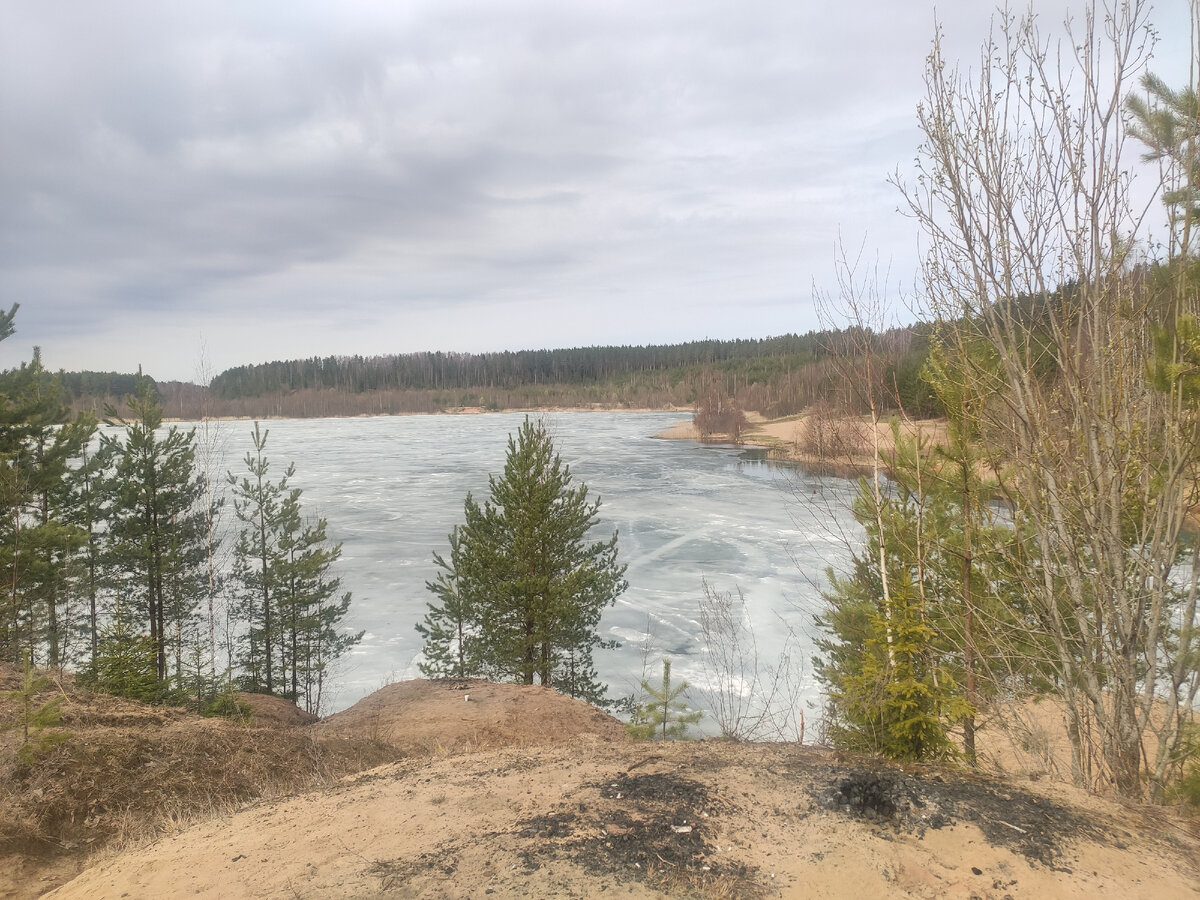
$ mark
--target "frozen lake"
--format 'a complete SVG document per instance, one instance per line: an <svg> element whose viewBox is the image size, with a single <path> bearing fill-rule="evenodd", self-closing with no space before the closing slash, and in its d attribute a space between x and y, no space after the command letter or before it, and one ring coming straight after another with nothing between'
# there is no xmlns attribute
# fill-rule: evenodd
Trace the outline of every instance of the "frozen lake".
<svg viewBox="0 0 1200 900"><path fill-rule="evenodd" d="M855 534L847 509L853 486L845 480L806 476L792 468L768 463L740 450L651 437L687 416L679 413L560 412L544 416L575 482L583 481L602 502L596 540L618 529L620 559L627 564L629 588L603 618L601 635L621 641L621 649L596 652L597 670L614 698L635 692L647 662L653 682L662 655L673 659L673 673L694 685L693 701L703 706L704 669L698 617L704 578L718 590L742 589L764 663L773 661L783 647L788 627L803 634L804 694L809 703L818 697L811 676L811 622L827 566L842 567L848 556L843 530ZM448 550L447 534L461 519L468 490L481 502L488 494L488 475L502 471L508 435L523 421L521 414L270 421L267 452L275 479L291 460L297 468L291 484L303 489L304 511L326 516L331 537L345 544L339 574L354 597L348 624L367 633L335 672L326 712L342 709L390 681L419 677L416 662L422 643L414 629L431 597L424 584L435 575L432 554ZM220 423L227 467L237 474L250 443L251 422Z"/></svg>

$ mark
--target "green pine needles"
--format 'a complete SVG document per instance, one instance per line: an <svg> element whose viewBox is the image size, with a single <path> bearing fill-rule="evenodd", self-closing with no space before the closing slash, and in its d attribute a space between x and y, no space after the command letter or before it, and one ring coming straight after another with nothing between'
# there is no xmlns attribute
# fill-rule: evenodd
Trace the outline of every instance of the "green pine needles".
<svg viewBox="0 0 1200 900"><path fill-rule="evenodd" d="M417 632L424 638L422 672L428 677L482 677L528 684L538 683L595 704L604 706L606 687L599 682L593 663L594 649L615 647L597 633L602 612L626 589L625 566L618 562L616 532L606 541L588 542L587 537L596 522L600 501L590 499L586 485L573 486L569 467L562 462L543 423L526 420L515 436L510 436L503 475L489 478L490 498L481 505L469 494L464 505L464 522L451 531L449 556L434 554L439 574L426 586L436 596Z"/></svg>
<svg viewBox="0 0 1200 900"><path fill-rule="evenodd" d="M702 718L703 710L690 711L683 699L688 687L686 680L671 685L671 661L664 658L661 686L656 687L643 680L640 687L647 699L636 707L632 718L626 727L630 735L636 739L678 740L687 738L688 729Z"/></svg>
<svg viewBox="0 0 1200 900"><path fill-rule="evenodd" d="M157 675L157 645L149 635L137 631L132 622L130 614L118 603L112 621L101 630L96 658L80 672L80 680L91 688L108 694L146 702L154 702L164 699L168 686L159 681Z"/></svg>
<svg viewBox="0 0 1200 900"><path fill-rule="evenodd" d="M999 536L986 515L974 474L976 463L963 448L962 434L952 427L951 445L932 466L926 440L908 437L893 423L895 454L887 471L891 479L886 489L869 478L861 479L852 512L866 533L866 546L855 554L847 574L830 572L825 611L816 618L824 634L816 643L822 655L815 661L817 678L826 686L830 736L837 745L907 761L953 757L959 752L950 732L960 724L966 733L965 750L969 761L973 759L977 659L987 643L967 624L978 618L978 606L987 603L990 621L1005 618L990 595L1002 581L999 572L984 572L972 555L993 547ZM961 468L967 481L960 485L953 476Z"/></svg>
<svg viewBox="0 0 1200 900"><path fill-rule="evenodd" d="M2 694L19 702L20 717L18 721L5 723L0 730L10 730L21 729L23 742L17 752L19 762L26 766L32 765L35 760L69 738L69 734L53 729L62 723L61 706L67 695L63 693L46 702L39 702L39 696L53 685L48 676L38 676L31 660L31 654L26 650L23 659L21 687Z"/></svg>
<svg viewBox="0 0 1200 900"><path fill-rule="evenodd" d="M341 590L341 580L332 573L342 554L342 544L329 540L327 519L304 515L301 489L289 485L295 469L290 463L276 482L270 478L270 462L265 452L269 433L256 422L251 434L253 449L243 458L246 470L240 479L231 472L226 476L233 494L235 514L242 526L234 551L234 579L241 613L248 625L242 646L243 686L248 690L285 696L315 715L321 709L329 666L361 640L364 632L350 633L341 626L351 604L351 593Z"/></svg>

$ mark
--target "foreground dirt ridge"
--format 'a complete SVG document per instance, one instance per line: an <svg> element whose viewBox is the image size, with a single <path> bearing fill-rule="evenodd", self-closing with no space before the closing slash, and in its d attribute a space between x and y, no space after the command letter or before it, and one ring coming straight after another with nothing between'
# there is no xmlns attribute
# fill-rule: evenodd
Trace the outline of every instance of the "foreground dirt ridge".
<svg viewBox="0 0 1200 900"><path fill-rule="evenodd" d="M0 881L0 897L32 897L58 884L54 898L617 897L969 897L1162 898L1200 896L1200 841L1163 809L1124 807L1042 780L982 777L948 769L903 767L800 745L742 745L717 741L638 743L626 740L621 724L591 708L542 688L469 682L414 681L389 686L342 713L306 726L276 701L259 702L256 712L270 727L242 729L249 741L294 734L321 747L360 747L363 735L404 758L335 780L330 787L276 800L258 800L125 851L67 858L74 866L41 868L26 858L21 883ZM173 741L214 726L210 720L171 722ZM111 722L95 741L113 739Z"/></svg>
<svg viewBox="0 0 1200 900"><path fill-rule="evenodd" d="M246 809L93 866L49 897L570 897L617 896L810 897L1186 897L1200 893L1193 843L1135 812L1094 800L1082 808L999 780L903 769L794 746L742 746L722 743L624 744L582 738L557 747L498 750L404 762L345 779L337 788Z"/></svg>

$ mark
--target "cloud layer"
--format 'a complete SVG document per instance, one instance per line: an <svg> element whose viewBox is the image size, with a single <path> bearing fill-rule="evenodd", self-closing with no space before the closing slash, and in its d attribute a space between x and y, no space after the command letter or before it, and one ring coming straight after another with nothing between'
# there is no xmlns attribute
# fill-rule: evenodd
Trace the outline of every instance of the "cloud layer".
<svg viewBox="0 0 1200 900"><path fill-rule="evenodd" d="M885 176L912 159L918 140L914 113L935 16L926 4L777 2L579 3L492 1L166 4L150 0L105 3L8 3L0 45L0 305L19 301L18 334L0 349L0 365L13 365L39 343L50 367L131 370L141 363L154 377L193 379L202 349L215 370L246 362L314 355L640 343L773 334L815 328L811 283L828 281L838 230L879 250L897 282L912 278L918 243ZM941 16L949 52L974 60L988 27L988 6L968 2Z"/></svg>

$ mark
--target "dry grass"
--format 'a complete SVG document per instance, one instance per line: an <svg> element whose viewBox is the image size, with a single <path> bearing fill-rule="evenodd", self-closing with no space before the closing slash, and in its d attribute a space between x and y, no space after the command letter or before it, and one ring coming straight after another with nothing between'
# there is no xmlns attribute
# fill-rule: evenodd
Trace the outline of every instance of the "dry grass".
<svg viewBox="0 0 1200 900"><path fill-rule="evenodd" d="M67 683L63 722L64 741L27 765L17 759L19 736L11 731L0 746L0 851L47 854L126 846L171 833L212 815L224 814L257 799L281 797L326 785L345 775L395 760L400 755L395 748L365 740L321 738L303 729L255 727L220 719L205 719L175 708L150 706L105 696L90 696ZM14 711L0 704L0 719L11 720Z"/></svg>

